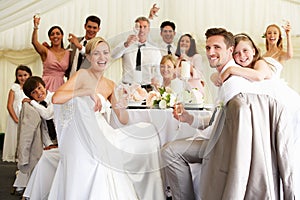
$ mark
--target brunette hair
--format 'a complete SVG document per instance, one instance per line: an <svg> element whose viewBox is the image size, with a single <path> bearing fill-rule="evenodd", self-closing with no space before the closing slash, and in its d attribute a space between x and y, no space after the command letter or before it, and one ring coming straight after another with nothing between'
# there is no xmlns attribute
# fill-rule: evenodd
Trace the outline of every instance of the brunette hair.
<svg viewBox="0 0 300 200"><path fill-rule="evenodd" d="M227 48L234 46L234 37L232 33L223 28L211 28L207 30L205 34L206 38L207 39L212 36L223 36L224 40L224 44L225 43Z"/></svg>
<svg viewBox="0 0 300 200"><path fill-rule="evenodd" d="M42 84L45 88L45 83L42 79L41 77L36 76L32 76L28 78L25 82L23 86L23 91L25 95L31 99L33 99L31 95L31 92L37 88L39 84Z"/></svg>
<svg viewBox="0 0 300 200"><path fill-rule="evenodd" d="M20 65L16 68L15 72L15 76L16 78L14 83L20 84L20 83L17 77L18 76L18 72L19 70L23 71L27 71L25 72L29 73L30 78L32 76L32 72L30 68L28 66L24 65Z"/></svg>
<svg viewBox="0 0 300 200"><path fill-rule="evenodd" d="M53 26L49 29L48 34L49 39L51 34L51 33L54 29L58 29L63 36L64 34L64 33L61 27L57 26ZM64 48L63 39L61 41L61 47Z"/></svg>
<svg viewBox="0 0 300 200"><path fill-rule="evenodd" d="M175 54L176 56L180 56L181 55L180 48L180 42L183 37L187 36L190 40L190 47L186 53L187 56L191 57L196 54L197 54L196 44L195 40L191 35L187 33L187 34L182 35L178 41L177 46L177 48Z"/></svg>

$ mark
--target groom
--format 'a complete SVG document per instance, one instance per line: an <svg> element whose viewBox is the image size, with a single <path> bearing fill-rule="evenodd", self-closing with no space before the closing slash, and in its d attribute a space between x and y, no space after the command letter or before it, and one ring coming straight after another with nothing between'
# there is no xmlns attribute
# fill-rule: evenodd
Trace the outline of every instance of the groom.
<svg viewBox="0 0 300 200"><path fill-rule="evenodd" d="M285 190L283 194L293 196L293 192L292 187L287 187L292 184L288 178L292 173L289 164L283 161L289 156L287 151L280 151L280 145L285 145L289 142L288 137L289 133L286 129L287 120L283 106L277 105L277 102L265 95L255 95L261 92L254 89L249 81L241 77L235 76L231 76L219 89L218 97L224 105L226 105L225 109L219 109L217 113L212 118L212 125L209 126L211 135L210 140L179 140L169 143L162 148L162 155L167 177L169 181L174 199L196 199L194 194L192 178L189 166L190 163L203 163L201 177L201 196L204 199L240 199L245 197L250 199L254 197L260 199L268 197L276 199L277 184L276 180L273 176L281 176ZM215 68L221 74L228 66L237 66L233 60L232 55L234 48L234 39L233 34L221 28L211 28L205 33L206 37L206 54L211 67ZM180 117L181 121L189 123L193 127L197 128L205 126L207 124L198 124L201 120L188 113L184 109L184 113ZM267 192L263 192L253 178L257 173L261 175L260 180L260 184L265 186ZM284 166L284 172L278 170L279 165ZM281 139L279 136L278 131L284 135ZM282 116L282 120L277 119L276 116ZM274 158L275 154L279 157L275 160L271 158ZM267 166L271 163L274 169ZM277 171L270 176L272 170ZM263 159L262 153L267 153ZM277 127L270 128L270 124ZM262 123L257 120L262 118ZM271 148L271 152L265 150ZM253 159L254 163L248 162ZM276 145L272 141L277 141ZM178 119L175 113L174 117ZM243 119L236 118L243 117ZM260 134L263 132L267 134Z"/></svg>

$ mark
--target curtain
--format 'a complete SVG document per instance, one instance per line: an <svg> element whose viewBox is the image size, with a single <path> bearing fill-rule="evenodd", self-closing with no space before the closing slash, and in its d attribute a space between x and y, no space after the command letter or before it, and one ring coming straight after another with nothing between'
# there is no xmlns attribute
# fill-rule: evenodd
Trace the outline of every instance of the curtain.
<svg viewBox="0 0 300 200"><path fill-rule="evenodd" d="M148 16L150 9L155 2L160 9L158 16L151 23L151 32L150 39L159 43L161 39L159 27L161 22L165 20L175 21L177 35L175 41L184 33L190 33L196 40L198 50L203 58L203 67L206 78L207 93L206 102L212 103L216 94L216 89L209 81L209 76L214 70L209 67L205 54L205 38L204 34L207 28L216 27L221 27L231 30L233 34L244 32L250 35L263 52L265 51L264 39L262 37L267 25L274 23L280 25L283 19L290 20L292 27L292 40L294 48L294 58L286 63L281 77L294 89L300 93L300 80L297 80L300 69L300 27L298 21L300 17L300 3L296 0L254 0L250 1L230 0L226 1L222 0L158 0L154 1L146 0L142 1L138 0L89 0L85 1L79 0L11 0L9 1L1 1L0 8L0 74L1 88L0 105L0 132L4 132L6 127L6 121L8 114L6 107L8 91L15 79L15 68L20 64L28 65L33 70L33 74L41 76L42 72L42 64L38 55L31 44L31 36L33 25L32 18L35 13L40 13L41 19L38 35L40 42L49 42L47 32L52 25L60 25L64 31L64 45L68 45L67 37L70 32L78 36L83 36L85 18L90 15L98 15L101 19L101 29L98 34L108 40L112 48L126 39L128 34L132 32L135 19L140 16ZM117 82L121 80L121 60L112 60L106 76ZM284 47L286 47L284 32Z"/></svg>

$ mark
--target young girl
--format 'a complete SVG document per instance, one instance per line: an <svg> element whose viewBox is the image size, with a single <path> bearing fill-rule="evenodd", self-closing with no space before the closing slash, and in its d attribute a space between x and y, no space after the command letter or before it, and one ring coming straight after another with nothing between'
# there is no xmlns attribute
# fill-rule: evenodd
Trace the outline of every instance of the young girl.
<svg viewBox="0 0 300 200"><path fill-rule="evenodd" d="M9 113L9 116L7 120L7 126L5 134L4 144L3 151L3 158L2 156L3 161L11 162L15 162L15 156L17 144L17 131L18 119L20 112L22 104L22 100L26 97L22 89L25 82L31 75L32 77L32 72L30 68L24 65L21 65L16 68L15 75L16 79L9 92L7 104L7 108Z"/></svg>

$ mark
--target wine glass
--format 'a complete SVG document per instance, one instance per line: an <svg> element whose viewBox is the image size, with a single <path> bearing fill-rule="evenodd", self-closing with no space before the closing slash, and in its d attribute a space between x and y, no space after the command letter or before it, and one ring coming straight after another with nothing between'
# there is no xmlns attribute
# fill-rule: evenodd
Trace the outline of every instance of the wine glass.
<svg viewBox="0 0 300 200"><path fill-rule="evenodd" d="M73 51L72 47L71 49L71 44L73 44L69 41L71 40L73 36L72 36L70 32L69 35L68 40L70 44L69 43L69 48L66 50L71 51Z"/></svg>
<svg viewBox="0 0 300 200"><path fill-rule="evenodd" d="M180 47L180 56L187 54L186 53L186 48L184 47Z"/></svg>
<svg viewBox="0 0 300 200"><path fill-rule="evenodd" d="M127 107L129 99L129 90L126 85L122 84L117 85L114 89L114 95L116 100L116 104L115 108L118 108L116 109Z"/></svg>
<svg viewBox="0 0 300 200"><path fill-rule="evenodd" d="M138 22L136 22L134 28L133 26L133 31L136 36L138 37L138 36L140 29L140 23Z"/></svg>

